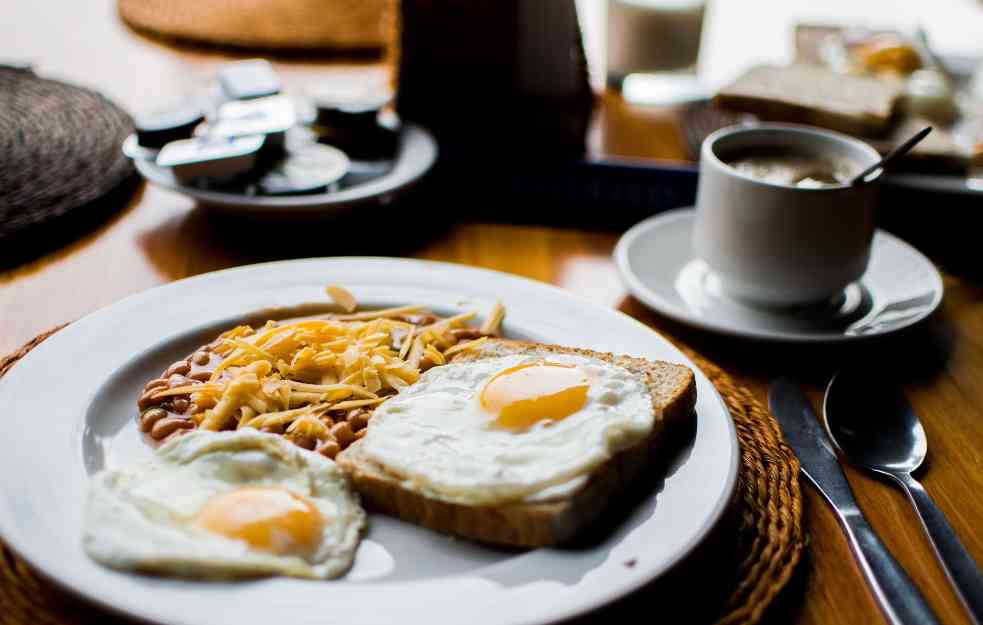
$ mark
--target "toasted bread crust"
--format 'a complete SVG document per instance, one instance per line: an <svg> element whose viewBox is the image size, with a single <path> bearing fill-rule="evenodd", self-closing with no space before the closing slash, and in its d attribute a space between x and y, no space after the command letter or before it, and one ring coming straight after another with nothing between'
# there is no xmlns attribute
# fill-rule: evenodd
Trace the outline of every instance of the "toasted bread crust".
<svg viewBox="0 0 983 625"><path fill-rule="evenodd" d="M453 361L460 362L532 351L571 354L594 358L625 368L643 379L651 395L657 420L652 432L645 441L614 456L592 473L584 485L567 496L555 500L517 503L493 506L472 506L436 500L405 487L400 480L361 455L358 442L338 455L337 462L348 472L367 507L434 530L487 543L524 547L539 547L561 542L592 522L608 505L644 468L666 440L668 431L682 428L693 419L696 396L694 373L684 366L582 349L496 339L471 352L462 352Z"/></svg>
<svg viewBox="0 0 983 625"><path fill-rule="evenodd" d="M902 92L902 85L871 77L843 75L824 68L807 65L794 65L786 67L759 66L749 69L729 85L720 90L713 100L720 107L754 114L766 121L775 121L810 124L861 136L877 136L888 130L898 100ZM835 98L828 97L830 93L840 94Z"/></svg>

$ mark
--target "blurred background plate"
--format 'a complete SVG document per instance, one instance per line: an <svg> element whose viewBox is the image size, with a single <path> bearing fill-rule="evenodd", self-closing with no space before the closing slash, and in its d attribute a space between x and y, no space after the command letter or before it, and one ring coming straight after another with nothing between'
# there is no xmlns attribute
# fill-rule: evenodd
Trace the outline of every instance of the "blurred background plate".
<svg viewBox="0 0 983 625"><path fill-rule="evenodd" d="M396 158L391 171L371 180L346 187L344 179L340 190L322 193L282 196L253 196L225 191L203 189L178 182L170 171L149 161L135 160L137 169L148 181L197 200L201 205L225 212L252 215L274 214L279 215L297 214L310 215L330 214L364 204L387 204L418 182L434 165L438 152L437 144L429 131L419 125L403 124Z"/></svg>
<svg viewBox="0 0 983 625"><path fill-rule="evenodd" d="M700 147L704 139L714 131L735 124L752 124L758 120L754 115L716 108L709 99L700 99L681 105L679 124L693 172L697 171ZM950 173L932 173L911 171L884 174L881 184L889 189L914 190L938 193L978 195L983 196L983 180L970 178L965 175ZM981 62L979 58L963 56L948 55L941 58L947 70L958 84L965 84L970 81L975 67ZM652 161L652 168L660 171L665 168L660 162ZM871 142L869 138L857 137L866 142ZM671 168L678 170L679 165L674 163ZM874 146L882 149L876 141Z"/></svg>

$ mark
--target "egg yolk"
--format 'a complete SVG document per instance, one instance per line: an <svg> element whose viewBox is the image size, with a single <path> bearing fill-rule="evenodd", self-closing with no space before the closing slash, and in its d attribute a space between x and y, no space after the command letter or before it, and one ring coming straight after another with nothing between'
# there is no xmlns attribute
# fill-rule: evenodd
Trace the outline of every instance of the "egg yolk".
<svg viewBox="0 0 983 625"><path fill-rule="evenodd" d="M535 362L516 366L499 372L484 387L480 396L481 406L487 411L497 415L495 423L500 427L516 429L527 428L542 420L558 421L580 410L587 402L589 379L581 369L575 366L544 362Z"/></svg>
<svg viewBox="0 0 983 625"><path fill-rule="evenodd" d="M245 541L251 548L280 555L302 555L312 553L320 541L324 520L316 506L307 498L281 487L246 487L211 497L198 513L194 522L200 527L225 537Z"/></svg>

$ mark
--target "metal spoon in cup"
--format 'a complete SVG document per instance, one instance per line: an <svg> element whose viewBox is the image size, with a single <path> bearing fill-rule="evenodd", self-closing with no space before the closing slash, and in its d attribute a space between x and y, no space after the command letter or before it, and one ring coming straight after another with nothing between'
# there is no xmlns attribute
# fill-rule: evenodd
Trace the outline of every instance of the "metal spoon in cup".
<svg viewBox="0 0 983 625"><path fill-rule="evenodd" d="M973 621L978 625L983 625L983 575L942 512L921 485L911 474L921 466L927 454L927 437L918 417L899 388L865 372L843 370L834 376L827 387L823 408L823 420L829 437L851 463L891 478L902 487L919 516L937 556Z"/></svg>
<svg viewBox="0 0 983 625"><path fill-rule="evenodd" d="M886 169L888 165L898 158L904 155L908 152L931 132L932 127L930 126L923 129L892 150L878 161L858 174L848 182L850 186L858 184L871 182L879 177ZM877 176L867 180L867 176L879 169L880 171Z"/></svg>

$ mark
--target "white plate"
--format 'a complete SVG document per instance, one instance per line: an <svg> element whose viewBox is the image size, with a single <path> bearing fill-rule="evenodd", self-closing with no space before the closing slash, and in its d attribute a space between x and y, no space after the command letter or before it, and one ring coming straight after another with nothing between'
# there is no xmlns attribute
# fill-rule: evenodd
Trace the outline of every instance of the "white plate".
<svg viewBox="0 0 983 625"><path fill-rule="evenodd" d="M884 176L883 184L901 189L908 189L938 193L947 193L963 195L974 195L983 196L983 179L978 177L970 178L966 176L935 174L907 173L895 173Z"/></svg>
<svg viewBox="0 0 983 625"><path fill-rule="evenodd" d="M311 194L272 196L248 196L244 194L202 189L180 183L167 168L159 167L151 161L137 158L133 162L140 174L151 182L190 197L213 209L246 215L305 215L330 214L366 203L387 203L410 188L432 168L437 158L438 149L434 137L423 127L413 124L405 124L401 132L396 159L392 169L384 175L337 191Z"/></svg>
<svg viewBox="0 0 983 625"><path fill-rule="evenodd" d="M735 431L725 406L707 378L697 370L698 399L695 435L666 474L652 476L611 520L612 528L595 539L571 546L522 552L485 548L377 515L371 516L369 533L347 578L329 583L275 578L237 583L205 583L148 577L109 570L90 561L80 547L82 510L89 477L95 470L149 456L136 428L134 402L141 384L220 328L242 319L246 313L324 300L324 284L346 283L365 306L423 302L442 312L489 309L500 296L509 310L504 330L510 336L693 364L656 332L619 312L587 302L552 286L496 272L443 263L377 258L306 259L257 265L198 276L137 294L72 324L37 347L0 380L0 400L8 426L0 464L0 534L19 553L58 583L106 606L149 621L190 625L292 623L363 625L393 622L435 625L546 623L586 612L642 586L689 553L720 518L734 493L738 455Z"/></svg>
<svg viewBox="0 0 983 625"><path fill-rule="evenodd" d="M890 173L884 175L882 182L885 186L938 193L944 193L983 196L983 181L978 177L971 178L965 175L949 174L902 173ZM941 60L948 74L952 76L961 89L967 89L974 72L981 62L981 58L973 57L946 55Z"/></svg>
<svg viewBox="0 0 983 625"><path fill-rule="evenodd" d="M702 260L694 258L691 248L693 212L690 208L672 211L644 220L627 231L618 242L614 256L622 280L631 294L656 311L685 324L727 335L775 341L832 343L858 340L900 331L926 319L942 303L943 281L934 265L918 251L893 235L879 230L875 233L868 268L858 283L848 286L843 293L820 305L785 309L774 309L752 306L727 297L721 291L718 279Z"/></svg>

